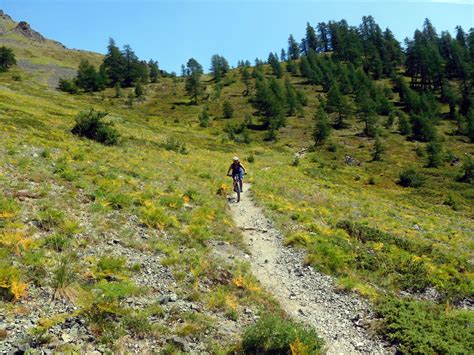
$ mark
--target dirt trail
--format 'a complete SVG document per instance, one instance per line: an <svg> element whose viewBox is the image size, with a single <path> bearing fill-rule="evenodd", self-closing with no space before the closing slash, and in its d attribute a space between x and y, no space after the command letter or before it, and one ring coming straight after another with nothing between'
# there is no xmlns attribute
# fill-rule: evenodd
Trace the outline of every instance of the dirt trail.
<svg viewBox="0 0 474 355"><path fill-rule="evenodd" d="M375 339L369 335L364 327L365 320L371 317L370 308L366 301L349 294L342 294L335 291L333 278L316 272L310 267L304 266L302 253L292 248L286 247L282 244L282 237L279 232L265 216L261 208L256 206L249 192L250 184L245 184L241 202L230 201L230 207L235 223L242 231L251 254L250 261L253 273L267 290L277 299L285 311L296 320L312 325L327 342L327 354L388 354L393 353L395 349L390 348L379 339Z"/></svg>

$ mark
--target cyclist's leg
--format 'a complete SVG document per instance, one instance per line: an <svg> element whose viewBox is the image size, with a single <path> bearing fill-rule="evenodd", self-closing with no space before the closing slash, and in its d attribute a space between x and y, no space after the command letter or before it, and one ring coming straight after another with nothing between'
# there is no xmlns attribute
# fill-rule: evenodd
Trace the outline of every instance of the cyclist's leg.
<svg viewBox="0 0 474 355"><path fill-rule="evenodd" d="M243 182L244 174L242 170L242 168L239 173L239 179L240 191L243 192Z"/></svg>

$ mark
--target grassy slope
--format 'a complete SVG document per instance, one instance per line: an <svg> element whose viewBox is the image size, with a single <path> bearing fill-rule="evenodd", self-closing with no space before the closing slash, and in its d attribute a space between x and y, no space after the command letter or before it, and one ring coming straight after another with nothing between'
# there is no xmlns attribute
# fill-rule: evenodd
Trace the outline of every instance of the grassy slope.
<svg viewBox="0 0 474 355"><path fill-rule="evenodd" d="M220 139L194 127L192 136L189 127L193 126L198 107L178 106L172 111L173 102L183 97L183 84L177 85L168 79L147 88L148 98L146 103L127 108L127 99L112 99L113 93L72 96L57 92L42 85L16 67L0 77L0 135L1 147L0 250L3 264L0 276L4 296L13 295L23 300L19 307L40 308L43 319L36 324L35 336L44 341L49 327L56 324L58 317L37 303L50 304L39 296L40 290L46 288L51 294L62 259L67 254L70 270L80 270L77 279L60 287L60 293L70 296L103 341L120 349L123 331L143 337L139 330L123 325L138 317L140 323L147 324L145 316L156 310L156 304L142 306L138 313L122 303L115 310L122 322L98 322L104 314L90 314L100 301L91 297L93 288L101 287L104 277L98 270L103 263L107 252L104 246L112 237L138 255L156 257L155 261L172 270L173 282L167 286L183 299L200 304L207 316L191 315L178 309L170 312L146 328L146 338L156 339L162 346L171 334L204 338L211 350L213 341L222 344L235 342L236 333L222 338L220 328L224 319L244 318L241 323L248 322L248 316L243 315L243 307L277 309L270 299L257 285L244 266L221 261L210 254L212 243L224 241L241 248L239 235L226 212L226 196L216 195L218 188L226 182L224 172L228 158L237 149L234 143L221 144ZM118 147L107 147L78 138L69 133L77 112L92 107L110 112L109 117L120 131L122 142ZM133 289L115 290L107 310L121 298L142 297L149 300L157 299L165 290L149 284L139 295ZM133 259L128 259L125 269L110 271L113 277L133 283L143 272L132 269ZM162 148L170 137L186 143L187 155ZM11 323L18 314L18 307L8 303L1 305ZM14 196L27 189L35 197L20 201ZM221 272L231 272L222 280ZM69 314L61 314L59 318L64 320Z"/></svg>
<svg viewBox="0 0 474 355"><path fill-rule="evenodd" d="M473 186L454 181L460 167L445 165L440 169L424 169L425 160L416 157L414 150L416 143L407 141L393 130L386 132L387 153L384 162L369 162L372 142L356 135L362 128L353 120L351 129L333 132L332 141L339 147L335 153L322 148L307 154L296 167L291 165L295 151L311 146L312 117L317 101L318 88L302 85L300 77L290 79L308 94L309 105L305 110L305 117L292 117L281 131L277 143L263 143L263 132L251 132L254 143L247 145L232 143L223 131L226 124L243 122L245 114L254 112L242 93L245 89L236 70L228 75L237 82L223 88L220 98L206 103L213 118L210 128L200 128L197 121L201 107L187 104L183 82L163 78L160 83L147 86L146 101L128 109L125 99L115 99L112 90L97 94L72 96L47 89L18 68L0 76L1 167L0 176L4 203L2 255L18 261L22 280L34 294L36 280L29 273L28 257L37 249L45 252L44 260L54 260L61 254L44 246L41 239L53 233L67 234L64 220L48 232L27 222L41 219L43 205L64 211L66 221L90 221L85 241L74 241L73 248L100 245L102 236L118 236L133 248L163 255L162 263L172 267L183 293L227 314L239 311L238 304L266 304L262 295L251 286L244 295L234 286L211 288L208 293L200 294L199 284L212 277L214 265L206 240L225 240L238 246L240 241L226 212L225 199L216 195L217 188L226 182L223 176L231 156L254 157L255 162L247 163L256 197L287 235L289 241L308 249L308 261L318 268L340 276L343 286L376 298L388 291L399 292L400 285L392 270L380 267L381 272L368 272L353 267L353 259L371 253L403 262L412 258L422 258L429 279L451 287L453 278L472 285ZM384 246L376 243L360 244L335 225L339 220L350 219L414 241L429 241L447 257L448 263L435 263L431 255L408 254L392 248L385 253ZM69 132L77 112L92 107L107 111L124 138L118 147L106 147L74 137ZM429 177L425 188L405 189L396 185L399 171L407 166L415 166ZM473 146L455 136L445 135L445 146L457 156L474 153ZM129 221L134 215L151 226L151 239L142 241ZM18 203L11 200L12 193L24 189L40 192L40 198ZM86 270L77 284L87 290L86 273L92 272L101 256L97 254L89 264L78 260L79 268ZM185 143L188 154L180 154L163 148L170 136ZM45 56L47 51L31 49L37 62L62 61L63 54ZM225 98L235 106L235 118L223 121L221 106ZM67 52L65 66L76 66L83 53ZM364 162L360 168L343 164L346 153ZM454 195L460 208L456 211L444 204L449 194ZM443 121L439 129L446 133L453 129L453 123ZM32 55L19 43L19 57ZM47 285L55 265L53 261L48 267ZM457 263L465 265L467 260L470 267L454 268ZM212 94L212 82L208 81L207 93ZM246 272L233 268L234 275ZM191 203L192 209L185 208L184 203ZM184 246L184 256L177 252ZM18 74L23 80L13 80Z"/></svg>

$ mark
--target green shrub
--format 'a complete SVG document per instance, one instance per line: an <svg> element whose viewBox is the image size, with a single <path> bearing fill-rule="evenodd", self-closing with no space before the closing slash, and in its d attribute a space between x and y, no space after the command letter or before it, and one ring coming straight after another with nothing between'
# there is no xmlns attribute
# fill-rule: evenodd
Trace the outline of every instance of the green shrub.
<svg viewBox="0 0 474 355"><path fill-rule="evenodd" d="M425 302L388 298L379 303L377 310L379 316L383 317L380 332L391 341L399 344L399 349L402 353L411 354L470 354L474 348L474 332L472 332L472 324L474 324L474 313L469 311L448 311L441 305Z"/></svg>
<svg viewBox="0 0 474 355"><path fill-rule="evenodd" d="M40 227L46 230L50 230L55 227L57 227L64 223L64 213L61 211L54 208L48 207L44 207L38 214L38 222Z"/></svg>
<svg viewBox="0 0 474 355"><path fill-rule="evenodd" d="M135 285L127 281L115 282L109 282L106 280L102 280L95 285L95 289L99 290L101 300L105 302L112 302L121 300L125 298L139 294L139 288Z"/></svg>
<svg viewBox="0 0 474 355"><path fill-rule="evenodd" d="M198 117L199 121L199 125L204 128L209 127L210 118L209 114L208 109L207 107L204 107L202 111L200 113Z"/></svg>
<svg viewBox="0 0 474 355"><path fill-rule="evenodd" d="M419 187L423 185L426 179L425 177L414 170L414 169L410 168L405 170L400 173L399 178L398 184L404 187Z"/></svg>
<svg viewBox="0 0 474 355"><path fill-rule="evenodd" d="M426 142L433 141L437 135L436 128L434 124L431 119L425 116L412 116L412 138L419 141Z"/></svg>
<svg viewBox="0 0 474 355"><path fill-rule="evenodd" d="M442 162L442 145L438 142L431 142L427 144L426 149L428 160L427 167L438 167Z"/></svg>
<svg viewBox="0 0 474 355"><path fill-rule="evenodd" d="M118 143L119 137L117 130L113 127L112 123L107 123L102 120L108 113L92 110L82 112L77 115L75 119L76 123L71 132L76 135L90 139L106 145L114 145Z"/></svg>
<svg viewBox="0 0 474 355"><path fill-rule="evenodd" d="M234 114L234 108L232 104L228 101L226 99L223 104L223 117L226 118L232 118Z"/></svg>
<svg viewBox="0 0 474 355"><path fill-rule="evenodd" d="M470 157L467 157L464 162L461 169L462 170L461 175L459 179L460 181L470 183L474 183L474 158Z"/></svg>
<svg viewBox="0 0 474 355"><path fill-rule="evenodd" d="M399 118L398 124L398 128L401 135L407 136L411 134L412 132L412 126L406 114L402 113Z"/></svg>
<svg viewBox="0 0 474 355"><path fill-rule="evenodd" d="M299 156L295 156L293 159L292 163L291 164L292 166L296 166L295 167L300 165L300 160Z"/></svg>
<svg viewBox="0 0 474 355"><path fill-rule="evenodd" d="M443 204L449 206L455 211L457 211L461 209L460 202L458 197L451 193L447 196L447 197Z"/></svg>
<svg viewBox="0 0 474 355"><path fill-rule="evenodd" d="M58 89L61 91L66 92L72 94L77 94L79 90L79 89L76 84L74 79L68 79L62 78L59 80Z"/></svg>
<svg viewBox="0 0 474 355"><path fill-rule="evenodd" d="M50 235L49 235L43 239L43 245L58 252L66 250L67 248L71 243L71 239L68 237L62 234L52 234Z"/></svg>
<svg viewBox="0 0 474 355"><path fill-rule="evenodd" d="M123 326L132 334L137 336L142 337L150 333L152 329L152 327L146 315L146 314L136 312L123 316L122 321Z"/></svg>
<svg viewBox="0 0 474 355"><path fill-rule="evenodd" d="M99 260L97 264L97 270L102 273L115 274L121 273L125 268L126 263L126 259L125 257L103 256L102 256Z"/></svg>
<svg viewBox="0 0 474 355"><path fill-rule="evenodd" d="M168 137L165 143L161 144L166 150L171 151L172 151L183 154L187 154L186 144L180 141L174 137Z"/></svg>
<svg viewBox="0 0 474 355"><path fill-rule="evenodd" d="M305 327L297 323L271 315L263 315L256 323L245 330L242 343L243 350L247 354L318 354L322 353L323 342L313 329Z"/></svg>

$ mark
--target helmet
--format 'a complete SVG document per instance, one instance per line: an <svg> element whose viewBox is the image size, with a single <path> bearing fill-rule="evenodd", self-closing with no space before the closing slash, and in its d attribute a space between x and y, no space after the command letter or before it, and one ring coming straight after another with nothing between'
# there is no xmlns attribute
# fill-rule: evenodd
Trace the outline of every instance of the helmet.
<svg viewBox="0 0 474 355"><path fill-rule="evenodd" d="M233 161L239 161L239 158L236 156L234 156L233 159Z"/></svg>

